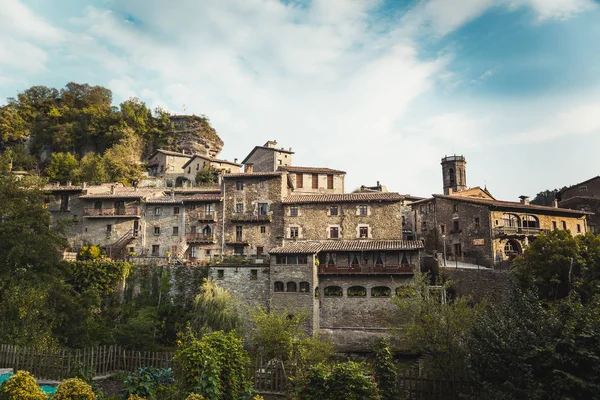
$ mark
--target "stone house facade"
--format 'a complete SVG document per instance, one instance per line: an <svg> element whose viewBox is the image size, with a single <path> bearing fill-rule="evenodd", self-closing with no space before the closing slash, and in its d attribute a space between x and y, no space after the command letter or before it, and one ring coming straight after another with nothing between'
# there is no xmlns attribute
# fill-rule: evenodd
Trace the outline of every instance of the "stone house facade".
<svg viewBox="0 0 600 400"><path fill-rule="evenodd" d="M216 182L220 184L220 175L223 173L242 173L242 164L238 164L236 158L233 162L210 157L209 156L195 155L187 161L183 166L183 177L187 179L192 186L196 184L195 181L197 173L202 170L205 166L209 165L221 172L217 178Z"/></svg>
<svg viewBox="0 0 600 400"><path fill-rule="evenodd" d="M590 212L594 213L587 216L587 230L595 234L600 233L600 176L598 176L561 190L557 193L556 198L559 207Z"/></svg>
<svg viewBox="0 0 600 400"><path fill-rule="evenodd" d="M345 172L328 168L303 167L293 166L279 166L278 170L288 172L289 184L293 193L298 195L303 194L340 194L344 193L344 184Z"/></svg>
<svg viewBox="0 0 600 400"><path fill-rule="evenodd" d="M290 148L287 150L283 148L276 149L277 141L268 141L262 146L256 146L246 157L241 163L245 165L252 165L255 172L271 172L276 171L279 167L290 166L292 165L292 157L293 153Z"/></svg>
<svg viewBox="0 0 600 400"><path fill-rule="evenodd" d="M159 149L152 153L148 160L149 175L155 177L162 178L173 185L178 177L183 177L183 167L192 157L192 155L183 153L160 149Z"/></svg>

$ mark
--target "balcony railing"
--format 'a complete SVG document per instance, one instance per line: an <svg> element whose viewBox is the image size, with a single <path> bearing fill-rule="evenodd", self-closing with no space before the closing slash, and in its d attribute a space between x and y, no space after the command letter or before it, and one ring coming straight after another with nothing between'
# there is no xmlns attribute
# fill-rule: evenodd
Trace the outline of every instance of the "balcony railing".
<svg viewBox="0 0 600 400"><path fill-rule="evenodd" d="M140 207L136 206L127 206L129 207L115 208L84 208L83 212L83 216L92 218L97 217L140 217Z"/></svg>
<svg viewBox="0 0 600 400"><path fill-rule="evenodd" d="M322 274L397 274L414 274L415 270L415 264L398 264L376 265L346 265L336 264L335 266L327 265L323 265L319 266L319 273Z"/></svg>
<svg viewBox="0 0 600 400"><path fill-rule="evenodd" d="M272 222L272 214L265 214L245 213L235 213L230 217L231 221L244 222Z"/></svg>
<svg viewBox="0 0 600 400"><path fill-rule="evenodd" d="M214 243L215 241L215 235L211 234L195 233L186 233L186 240L187 242L196 243Z"/></svg>
<svg viewBox="0 0 600 400"><path fill-rule="evenodd" d="M494 228L494 234L497 236L531 236L549 232L549 229L542 229L538 227L511 227L501 226Z"/></svg>

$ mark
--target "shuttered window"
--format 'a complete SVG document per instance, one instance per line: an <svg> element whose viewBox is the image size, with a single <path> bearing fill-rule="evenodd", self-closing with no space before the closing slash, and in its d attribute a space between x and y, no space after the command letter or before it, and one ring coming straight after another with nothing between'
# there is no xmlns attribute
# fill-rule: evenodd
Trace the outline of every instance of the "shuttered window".
<svg viewBox="0 0 600 400"><path fill-rule="evenodd" d="M296 174L296 188L303 188L303 174Z"/></svg>
<svg viewBox="0 0 600 400"><path fill-rule="evenodd" d="M313 189L317 189L318 187L318 174L312 174L312 187Z"/></svg>
<svg viewBox="0 0 600 400"><path fill-rule="evenodd" d="M327 189L333 189L334 187L334 176L332 175L327 175Z"/></svg>

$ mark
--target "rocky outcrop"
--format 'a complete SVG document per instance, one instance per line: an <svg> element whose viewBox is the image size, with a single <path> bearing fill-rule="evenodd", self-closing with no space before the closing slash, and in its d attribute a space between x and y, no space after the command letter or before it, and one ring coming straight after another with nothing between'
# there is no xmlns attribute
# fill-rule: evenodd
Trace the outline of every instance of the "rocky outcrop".
<svg viewBox="0 0 600 400"><path fill-rule="evenodd" d="M220 153L223 147L224 143L210 123L207 117L203 116L189 115L176 115L170 117L173 127L172 133L174 141L174 150L191 154L205 155L215 157Z"/></svg>

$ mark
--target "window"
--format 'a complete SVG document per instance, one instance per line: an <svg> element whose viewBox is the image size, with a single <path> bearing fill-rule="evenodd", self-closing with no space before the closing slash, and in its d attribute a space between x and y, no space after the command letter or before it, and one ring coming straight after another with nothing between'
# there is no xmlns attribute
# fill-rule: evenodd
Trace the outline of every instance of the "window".
<svg viewBox="0 0 600 400"><path fill-rule="evenodd" d="M359 227L359 238L368 238L369 236L369 228L367 227Z"/></svg>
<svg viewBox="0 0 600 400"><path fill-rule="evenodd" d="M426 221L422 221L422 231L427 231L428 228L427 225Z"/></svg>
<svg viewBox="0 0 600 400"><path fill-rule="evenodd" d="M224 277L224 270L222 269L218 269L217 272L217 278L219 279L223 279Z"/></svg>
<svg viewBox="0 0 600 400"><path fill-rule="evenodd" d="M159 216L157 215L161 215L162 211L162 208L160 207L155 207L154 210L154 215Z"/></svg>
<svg viewBox="0 0 600 400"><path fill-rule="evenodd" d="M296 206L291 206L290 209L290 216L298 216L298 207Z"/></svg>
<svg viewBox="0 0 600 400"><path fill-rule="evenodd" d="M401 219L402 222L402 226L405 226L406 224L406 220L405 216L402 216Z"/></svg>
<svg viewBox="0 0 600 400"><path fill-rule="evenodd" d="M343 295L343 290L341 287L337 286L329 286L324 289L324 296L327 297L342 297Z"/></svg>
<svg viewBox="0 0 600 400"><path fill-rule="evenodd" d="M257 246L256 251L257 256L262 256L264 251L264 247L262 246Z"/></svg>
<svg viewBox="0 0 600 400"><path fill-rule="evenodd" d="M208 237L212 235L212 229L210 225L207 225L203 228L202 233L202 234Z"/></svg>
<svg viewBox="0 0 600 400"><path fill-rule="evenodd" d="M112 230L112 226L111 224L107 224L106 229L107 234L111 234Z"/></svg>
<svg viewBox="0 0 600 400"><path fill-rule="evenodd" d="M329 233L329 237L332 238L336 238L336 240L339 236L339 227L330 227Z"/></svg>
<svg viewBox="0 0 600 400"><path fill-rule="evenodd" d="M577 232L580 233L581 233L581 225L579 224L577 224Z"/></svg>
<svg viewBox="0 0 600 400"><path fill-rule="evenodd" d="M241 226L236 226L236 240L237 242L241 242L243 237L243 227Z"/></svg>
<svg viewBox="0 0 600 400"><path fill-rule="evenodd" d="M209 203L205 205L205 214L210 215L212 215L214 212L214 208L212 203Z"/></svg>
<svg viewBox="0 0 600 400"><path fill-rule="evenodd" d="M160 247L159 245L152 245L152 254L153 256L157 256L159 255L159 251Z"/></svg>
<svg viewBox="0 0 600 400"><path fill-rule="evenodd" d="M552 226L553 230L556 230L557 228L557 223L556 221L552 221Z"/></svg>
<svg viewBox="0 0 600 400"><path fill-rule="evenodd" d="M587 187L585 186L583 186L579 188L580 193L581 192L585 192L587 191Z"/></svg>
<svg viewBox="0 0 600 400"><path fill-rule="evenodd" d="M102 201L96 201L94 204L94 209L102 209Z"/></svg>
<svg viewBox="0 0 600 400"><path fill-rule="evenodd" d="M236 181L236 190L243 190L244 188L244 182L242 181Z"/></svg>
<svg viewBox="0 0 600 400"><path fill-rule="evenodd" d="M278 281L274 283L274 292L283 292L284 290L284 286L283 282Z"/></svg>
<svg viewBox="0 0 600 400"><path fill-rule="evenodd" d="M299 287L299 292L304 293L308 293L309 291L309 283L307 282L300 282Z"/></svg>
<svg viewBox="0 0 600 400"><path fill-rule="evenodd" d="M178 207L174 207L173 211L173 215L174 214L176 215L180 213L180 208Z"/></svg>
<svg viewBox="0 0 600 400"><path fill-rule="evenodd" d="M266 186L266 182L263 180L262 179L259 183L259 187L264 189Z"/></svg>
<svg viewBox="0 0 600 400"><path fill-rule="evenodd" d="M290 238L297 238L299 235L299 228L297 227L290 227Z"/></svg>
<svg viewBox="0 0 600 400"><path fill-rule="evenodd" d="M197 233L197 226L193 225L191 226L190 227L190 233L194 234Z"/></svg>
<svg viewBox="0 0 600 400"><path fill-rule="evenodd" d="M368 206L366 205L359 205L358 207L359 215L364 216L368 215Z"/></svg>
<svg viewBox="0 0 600 400"><path fill-rule="evenodd" d="M479 228L480 226L480 219L479 217L475 217L474 220L474 224L476 228Z"/></svg>
<svg viewBox="0 0 600 400"><path fill-rule="evenodd" d="M196 171L200 170L199 169L199 164L200 163L196 164Z"/></svg>
<svg viewBox="0 0 600 400"><path fill-rule="evenodd" d="M332 216L338 216L338 206L330 206L329 209L329 215Z"/></svg>
<svg viewBox="0 0 600 400"><path fill-rule="evenodd" d="M66 212L69 211L69 206L68 208L69 200L69 195L67 194L62 194L61 197L60 211L62 212Z"/></svg>
<svg viewBox="0 0 600 400"><path fill-rule="evenodd" d="M268 203L258 203L258 214L261 215L267 215L268 213L269 207Z"/></svg>
<svg viewBox="0 0 600 400"><path fill-rule="evenodd" d="M297 286L295 282L289 281L291 282L287 282L286 287L286 292L296 292L297 290Z"/></svg>
<svg viewBox="0 0 600 400"><path fill-rule="evenodd" d="M453 212L456 213L458 212L458 204L454 203L456 204L453 204Z"/></svg>
<svg viewBox="0 0 600 400"><path fill-rule="evenodd" d="M429 211L433 211L434 209L434 205L433 203L429 203L428 205L428 209Z"/></svg>
<svg viewBox="0 0 600 400"><path fill-rule="evenodd" d="M453 232L458 232L460 231L460 227L459 222L460 221L457 220L453 221Z"/></svg>
<svg viewBox="0 0 600 400"><path fill-rule="evenodd" d="M172 231L172 235L174 236L178 236L179 234L179 227L173 227Z"/></svg>
<svg viewBox="0 0 600 400"><path fill-rule="evenodd" d="M191 167L192 166L188 167L188 172L187 170L188 174L191 173Z"/></svg>
<svg viewBox="0 0 600 400"><path fill-rule="evenodd" d="M314 189L318 189L318 174L312 174L312 188Z"/></svg>
<svg viewBox="0 0 600 400"><path fill-rule="evenodd" d="M253 280L257 280L258 278L258 271L257 269L254 269L250 270L250 279Z"/></svg>
<svg viewBox="0 0 600 400"><path fill-rule="evenodd" d="M236 206L236 213L243 213L244 208L243 203L237 203Z"/></svg>
<svg viewBox="0 0 600 400"><path fill-rule="evenodd" d="M261 234L265 234L266 232L266 226L260 226L260 232Z"/></svg>
<svg viewBox="0 0 600 400"><path fill-rule="evenodd" d="M443 224L441 225L440 226L440 232L441 234L445 234L445 225Z"/></svg>
<svg viewBox="0 0 600 400"><path fill-rule="evenodd" d="M366 288L361 286L353 286L349 288L348 287L347 293L348 297L366 297Z"/></svg>
<svg viewBox="0 0 600 400"><path fill-rule="evenodd" d="M298 255L298 257L297 261L299 265L307 264L307 256L305 255Z"/></svg>
<svg viewBox="0 0 600 400"><path fill-rule="evenodd" d="M390 297L391 295L391 290L389 287L383 286L376 286L371 289L371 297Z"/></svg>
<svg viewBox="0 0 600 400"><path fill-rule="evenodd" d="M190 258L197 258L197 247L195 246L190 246Z"/></svg>
<svg viewBox="0 0 600 400"><path fill-rule="evenodd" d="M282 160L280 159L277 160L278 165L282 165Z"/></svg>
<svg viewBox="0 0 600 400"><path fill-rule="evenodd" d="M561 221L562 225L562 229L565 230L567 230L567 226L566 221Z"/></svg>
<svg viewBox="0 0 600 400"><path fill-rule="evenodd" d="M156 236L160 235L160 227L154 227L154 235Z"/></svg>
<svg viewBox="0 0 600 400"><path fill-rule="evenodd" d="M334 176L332 175L327 175L327 189L333 189L334 187Z"/></svg>
<svg viewBox="0 0 600 400"><path fill-rule="evenodd" d="M295 255L287 255L286 258L286 263L290 265L297 265L298 263L298 257Z"/></svg>
<svg viewBox="0 0 600 400"><path fill-rule="evenodd" d="M296 174L296 188L303 188L303 174Z"/></svg>

